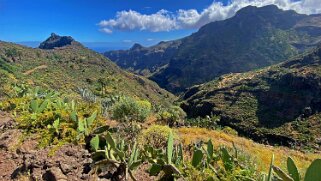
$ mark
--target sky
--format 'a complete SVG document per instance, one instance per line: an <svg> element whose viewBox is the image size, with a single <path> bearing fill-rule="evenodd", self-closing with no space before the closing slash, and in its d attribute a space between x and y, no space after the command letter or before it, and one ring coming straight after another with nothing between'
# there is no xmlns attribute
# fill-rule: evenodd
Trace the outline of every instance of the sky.
<svg viewBox="0 0 321 181"><path fill-rule="evenodd" d="M184 37L196 31L202 26L210 22L222 20L232 17L238 10L249 5L262 6L271 4L275 4L280 8L286 10L292 9L303 14L314 14L321 13L321 0L214 0L110 0L0 0L0 40L12 42L28 42L33 41L37 42L45 40L52 32L62 35L69 35L78 41L87 43L88 45L115 48L129 47L136 42L146 46L152 45L162 41L172 40Z"/></svg>

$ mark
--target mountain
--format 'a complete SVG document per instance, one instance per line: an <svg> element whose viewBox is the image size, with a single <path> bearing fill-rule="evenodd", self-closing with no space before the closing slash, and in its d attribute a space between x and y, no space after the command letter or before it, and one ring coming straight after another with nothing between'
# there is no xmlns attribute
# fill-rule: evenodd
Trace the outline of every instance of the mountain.
<svg viewBox="0 0 321 181"><path fill-rule="evenodd" d="M214 114L222 116L219 124L229 126L235 129L240 133L250 137L257 141L290 146L296 146L320 150L321 146L321 84L321 45L319 47L285 62L280 64L257 70L244 73L236 73L224 75L208 83L202 84L191 88L182 96L183 102L181 106L190 117L204 116Z"/></svg>
<svg viewBox="0 0 321 181"><path fill-rule="evenodd" d="M121 67L140 73L146 70L154 74L149 75L150 79L155 81L162 87L175 93L181 92L191 86L209 81L223 74L230 73L244 72L278 63L285 60L314 46L321 41L321 15L307 15L299 14L294 11L284 11L272 5L258 8L251 6L246 7L237 12L236 15L229 19L213 22L201 27L199 31L189 36L179 40L170 42L166 42L168 45L162 48L163 43L148 48L132 49L126 51L108 52L104 54Z"/></svg>
<svg viewBox="0 0 321 181"><path fill-rule="evenodd" d="M88 89L95 93L100 94L101 90L101 82L103 81L105 85L104 93L130 96L148 100L156 104L169 104L175 99L172 94L162 89L155 83L143 77L124 71L111 61L102 55L86 48L76 41L69 37L52 34L45 42L41 43L40 48L35 49L11 43L4 42L0 42L0 82L2 86L0 90L0 97L6 94L7 85L16 83L16 82L58 90L65 93L77 95L80 89Z"/></svg>
<svg viewBox="0 0 321 181"><path fill-rule="evenodd" d="M50 37L39 45L39 48L42 49L52 49L66 46L70 45L74 45L83 46L78 42L76 42L72 37L68 36L60 36L54 33L52 33Z"/></svg>
<svg viewBox="0 0 321 181"><path fill-rule="evenodd" d="M161 42L155 46L149 47L144 47L138 44L134 44L129 50L122 50L105 52L104 55L114 61L118 65L123 68L127 69L139 74L147 76L151 74L160 70L160 68L168 64L170 60L176 53L182 41L176 40L178 41Z"/></svg>

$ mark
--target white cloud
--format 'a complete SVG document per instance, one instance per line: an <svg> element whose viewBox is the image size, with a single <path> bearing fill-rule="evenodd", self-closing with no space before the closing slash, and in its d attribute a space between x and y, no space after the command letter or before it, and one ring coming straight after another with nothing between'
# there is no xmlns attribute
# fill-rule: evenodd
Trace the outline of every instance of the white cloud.
<svg viewBox="0 0 321 181"><path fill-rule="evenodd" d="M207 8L200 12L194 9L185 10L181 9L174 13L165 10L161 10L154 14L142 14L136 11L131 10L118 12L114 19L104 20L99 23L102 28L107 30L106 33L110 33L114 30L130 31L133 30L144 30L154 32L169 31L181 29L196 29L210 22L227 19L233 16L239 10L244 7L251 5L260 7L273 4L284 10L294 10L302 14L314 14L321 13L321 4L320 0L302 0L298 1L290 0L232 0L228 5L224 5L220 2L214 2Z"/></svg>
<svg viewBox="0 0 321 181"><path fill-rule="evenodd" d="M130 40L123 40L124 43L132 43L134 41Z"/></svg>
<svg viewBox="0 0 321 181"><path fill-rule="evenodd" d="M154 39L150 38L148 38L147 41L154 41Z"/></svg>
<svg viewBox="0 0 321 181"><path fill-rule="evenodd" d="M112 32L112 30L108 28L101 28L100 31L104 33L111 34Z"/></svg>
<svg viewBox="0 0 321 181"><path fill-rule="evenodd" d="M161 10L154 14L149 15L145 15L135 11L129 10L130 11L125 11L117 12L116 18L115 19L105 20L102 21L98 24L102 27L106 27L109 29L114 28L112 29L127 30L146 30L154 32L167 31L169 31L176 28L177 27L175 19L169 12L165 10Z"/></svg>

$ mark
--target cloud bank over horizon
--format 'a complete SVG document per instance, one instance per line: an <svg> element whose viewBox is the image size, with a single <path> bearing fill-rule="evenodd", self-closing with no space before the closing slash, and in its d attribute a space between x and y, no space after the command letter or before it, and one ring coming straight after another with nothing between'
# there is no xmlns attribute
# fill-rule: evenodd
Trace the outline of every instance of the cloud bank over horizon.
<svg viewBox="0 0 321 181"><path fill-rule="evenodd" d="M273 4L284 10L294 10L299 13L304 14L316 14L321 13L321 5L320 0L271 0L233 0L225 6L222 2L214 2L200 12L194 9L190 9L186 10L180 9L175 12L171 12L163 9L153 14L143 14L139 12L131 10L117 12L115 18L99 21L100 31L105 33L110 34L114 31L139 31L162 32L184 29L197 29L206 24L212 22L226 19L234 16L237 11L249 5L260 7Z"/></svg>

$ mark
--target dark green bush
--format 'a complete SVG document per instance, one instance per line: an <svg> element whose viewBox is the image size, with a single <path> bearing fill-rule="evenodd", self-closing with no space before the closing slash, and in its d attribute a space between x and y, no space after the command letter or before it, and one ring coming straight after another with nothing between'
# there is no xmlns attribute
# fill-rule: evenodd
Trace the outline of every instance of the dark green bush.
<svg viewBox="0 0 321 181"><path fill-rule="evenodd" d="M138 101L131 98L125 97L123 97L122 99L113 106L112 114L114 119L118 120L119 121L125 121L123 122L129 121L133 121L144 122L151 112L151 103L150 103L147 101Z"/></svg>

